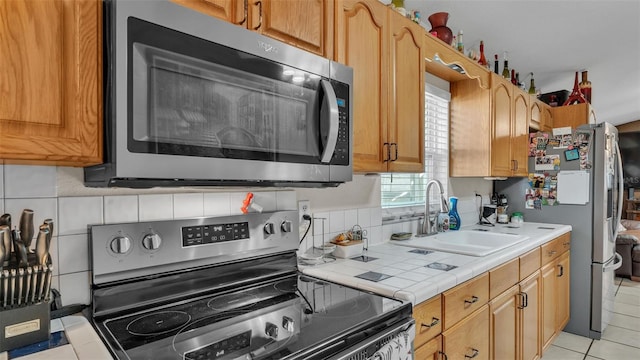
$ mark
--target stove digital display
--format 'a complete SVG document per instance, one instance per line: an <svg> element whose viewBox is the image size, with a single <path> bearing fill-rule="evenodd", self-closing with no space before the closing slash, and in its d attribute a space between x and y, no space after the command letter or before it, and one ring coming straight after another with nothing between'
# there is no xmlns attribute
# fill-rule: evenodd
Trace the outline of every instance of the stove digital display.
<svg viewBox="0 0 640 360"><path fill-rule="evenodd" d="M217 359L235 351L248 347L251 343L251 329L242 333L226 339L213 343L194 351L185 354L184 359Z"/></svg>
<svg viewBox="0 0 640 360"><path fill-rule="evenodd" d="M182 227L182 242L184 247L215 243L237 240L246 239L250 238L248 222L243 222L239 223L216 224L197 226Z"/></svg>

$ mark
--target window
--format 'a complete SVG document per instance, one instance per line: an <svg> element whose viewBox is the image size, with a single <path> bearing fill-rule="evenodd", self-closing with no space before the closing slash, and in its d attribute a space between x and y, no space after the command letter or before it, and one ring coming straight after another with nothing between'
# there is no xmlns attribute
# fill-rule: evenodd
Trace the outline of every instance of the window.
<svg viewBox="0 0 640 360"><path fill-rule="evenodd" d="M442 184L447 197L448 173L448 147L449 108L450 94L446 91L426 83L425 90L425 172L417 174L385 173L381 175L381 200L383 208L424 205L426 185L429 180L434 179L439 180ZM439 194L432 190L430 205L439 207Z"/></svg>

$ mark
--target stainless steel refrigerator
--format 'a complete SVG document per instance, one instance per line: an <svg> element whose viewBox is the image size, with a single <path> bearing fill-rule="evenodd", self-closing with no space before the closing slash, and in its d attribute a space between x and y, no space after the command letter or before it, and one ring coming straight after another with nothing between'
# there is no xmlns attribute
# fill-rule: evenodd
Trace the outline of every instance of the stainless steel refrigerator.
<svg viewBox="0 0 640 360"><path fill-rule="evenodd" d="M570 319L564 331L599 340L612 315L615 292L614 281L614 270L620 266L622 259L615 251L615 240L621 215L623 190L622 167L617 141L618 137L617 129L608 123L580 126L569 136L568 147L546 145L546 157L529 157L529 173L547 174L553 191L554 175L557 179L555 196L547 198L533 210L526 205L526 197L532 202L532 190L539 185L529 178L511 178L504 181L494 181L495 192L508 196L509 212L518 211L523 212L525 221L565 224L572 225L570 264ZM581 152L570 151L574 144ZM575 143L576 139L583 140L582 146ZM546 170L534 170L537 162L539 167ZM547 179L539 174L538 179Z"/></svg>

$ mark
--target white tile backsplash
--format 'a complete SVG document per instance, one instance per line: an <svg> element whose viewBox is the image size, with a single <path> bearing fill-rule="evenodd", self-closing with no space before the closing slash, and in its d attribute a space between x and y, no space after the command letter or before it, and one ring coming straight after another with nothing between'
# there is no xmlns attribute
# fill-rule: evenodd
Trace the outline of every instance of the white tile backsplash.
<svg viewBox="0 0 640 360"><path fill-rule="evenodd" d="M295 191L277 191L276 196L277 210L298 210L297 203L297 195Z"/></svg>
<svg viewBox="0 0 640 360"><path fill-rule="evenodd" d="M53 197L57 197L57 178L56 167L50 166L7 165L4 165L4 198L32 198Z"/></svg>
<svg viewBox="0 0 640 360"><path fill-rule="evenodd" d="M351 210L345 210L344 213L344 220L345 230L350 230L353 226L358 224L358 211L357 209L353 209Z"/></svg>
<svg viewBox="0 0 640 360"><path fill-rule="evenodd" d="M206 193L203 195L204 199L204 216L226 216L230 215L230 193Z"/></svg>
<svg viewBox="0 0 640 360"><path fill-rule="evenodd" d="M54 235L51 240L49 251L49 256L50 256L53 267L53 275L58 275L59 273L59 258L58 241L58 237ZM87 259L87 263L89 261L88 257Z"/></svg>
<svg viewBox="0 0 640 360"><path fill-rule="evenodd" d="M89 261L90 257L89 250L89 243L87 234L81 234L77 235L73 235L59 236L58 239L59 274L62 275L90 270Z"/></svg>
<svg viewBox="0 0 640 360"><path fill-rule="evenodd" d="M64 306L77 303L86 304L90 304L91 301L90 296L90 288L91 276L89 271L82 271L84 272L79 272L68 274L59 275L59 288L62 298L62 305Z"/></svg>
<svg viewBox="0 0 640 360"><path fill-rule="evenodd" d="M119 196L104 196L104 223L106 224L126 222L137 222L139 214L138 207L138 195L123 195Z"/></svg>
<svg viewBox="0 0 640 360"><path fill-rule="evenodd" d="M186 193L184 194L173 194L173 216L175 219L195 217L201 217L204 215L203 200L203 193Z"/></svg>
<svg viewBox="0 0 640 360"><path fill-rule="evenodd" d="M329 214L329 218L330 218L329 222L330 226L329 228L329 232L333 233L340 232L344 232L345 228L345 214L343 210L338 210L336 211L331 211Z"/></svg>
<svg viewBox="0 0 640 360"><path fill-rule="evenodd" d="M363 209L358 209L358 225L359 225L364 228L367 227L371 226L371 210L368 208L361 208Z"/></svg>
<svg viewBox="0 0 640 360"><path fill-rule="evenodd" d="M166 220L173 219L173 198L172 194L155 194L151 195L139 195L139 220L142 221Z"/></svg>
<svg viewBox="0 0 640 360"><path fill-rule="evenodd" d="M330 232L330 212L321 212L313 214L313 226L312 230L314 236L323 235L321 234Z"/></svg>
<svg viewBox="0 0 640 360"><path fill-rule="evenodd" d="M66 197L58 198L59 218L58 235L87 234L87 225L96 224L104 224L103 213L103 197L95 196L90 197Z"/></svg>

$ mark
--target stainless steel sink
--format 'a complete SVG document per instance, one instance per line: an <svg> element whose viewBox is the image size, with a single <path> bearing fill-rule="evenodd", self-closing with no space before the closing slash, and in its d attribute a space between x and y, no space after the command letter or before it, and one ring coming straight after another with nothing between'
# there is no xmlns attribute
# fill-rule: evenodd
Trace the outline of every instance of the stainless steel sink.
<svg viewBox="0 0 640 360"><path fill-rule="evenodd" d="M482 257L501 250L526 240L529 237L522 235L489 232L471 229L471 230L450 231L425 237L415 237L409 240L394 242L395 244L409 247L435 250L445 252Z"/></svg>

